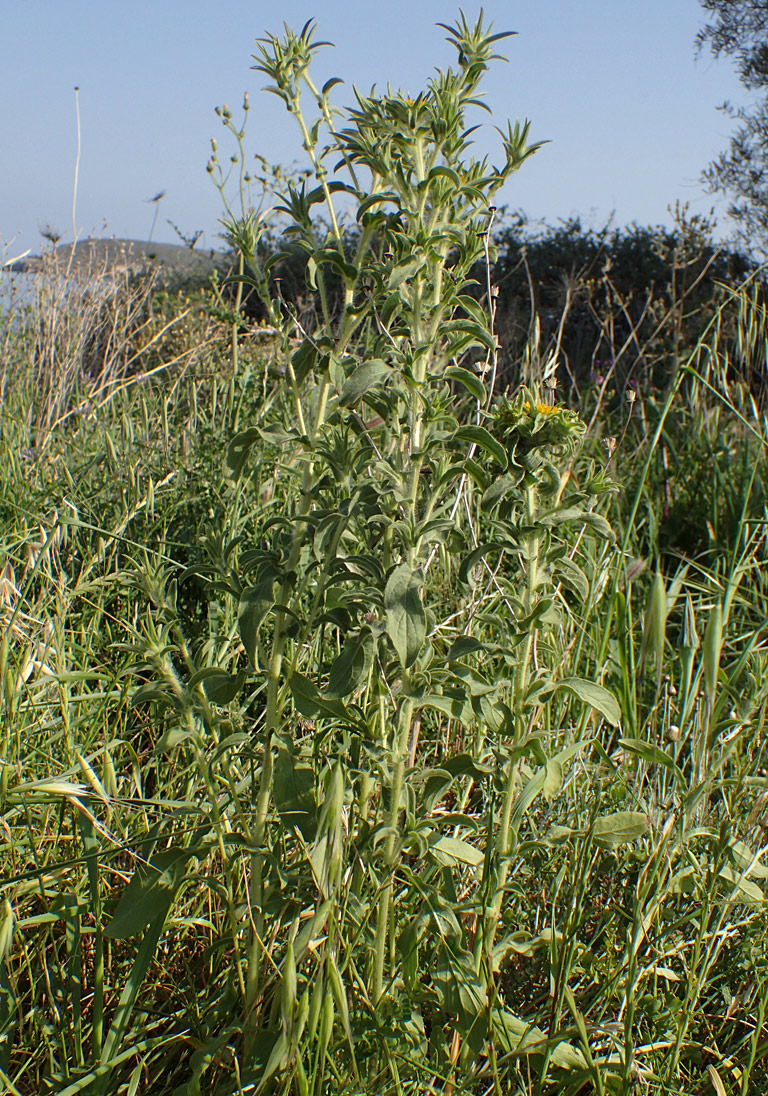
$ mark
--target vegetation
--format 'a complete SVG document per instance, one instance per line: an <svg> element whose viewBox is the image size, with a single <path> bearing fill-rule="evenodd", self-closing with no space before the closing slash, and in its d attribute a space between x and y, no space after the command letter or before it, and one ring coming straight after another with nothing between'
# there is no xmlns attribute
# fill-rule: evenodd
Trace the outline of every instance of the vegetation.
<svg viewBox="0 0 768 1096"><path fill-rule="evenodd" d="M243 158L245 131L221 108L242 185L224 220L240 259L230 285L185 293L103 271L64 279L53 256L28 302L10 302L2 314L2 578L0 792L4 862L0 916L0 1086L15 1094L486 1094L763 1093L768 1075L765 894L766 534L765 304L753 283L701 287L720 257L683 225L666 250L635 232L657 263L644 295L610 272L579 276L577 297L594 326L566 339L569 308L543 309L534 247L513 262L508 228L495 231L493 197L532 152L527 124L500 129L500 167L472 157L470 116L501 36L463 19L445 29L459 59L415 97L387 88L340 112L312 80L313 26L261 41L255 62L297 123L311 172L304 178L267 177L264 206L252 205ZM516 262L531 287L524 326L505 295ZM274 273L301 254L304 298L283 294ZM215 146L210 171L225 192Z"/></svg>
<svg viewBox="0 0 768 1096"><path fill-rule="evenodd" d="M715 57L725 54L733 58L740 81L748 92L756 94L748 106L737 108L727 102L722 109L739 123L727 149L709 168L705 177L714 191L727 194L733 199L728 213L736 220L741 241L754 253L764 254L768 237L768 186L766 180L768 161L768 101L764 92L768 84L768 11L762 0L699 0L710 19L697 37L698 49L708 47Z"/></svg>

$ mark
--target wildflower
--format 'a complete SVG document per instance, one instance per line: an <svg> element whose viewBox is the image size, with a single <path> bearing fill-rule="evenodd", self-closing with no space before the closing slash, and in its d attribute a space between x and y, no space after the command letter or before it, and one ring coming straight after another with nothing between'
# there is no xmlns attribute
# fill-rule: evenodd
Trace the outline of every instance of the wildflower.
<svg viewBox="0 0 768 1096"><path fill-rule="evenodd" d="M544 403L534 399L530 393L524 390L515 402L502 397L496 406L494 415L499 437L507 447L513 462L515 452L523 454L539 448L564 449L573 449L585 430L585 426L577 413L558 403Z"/></svg>

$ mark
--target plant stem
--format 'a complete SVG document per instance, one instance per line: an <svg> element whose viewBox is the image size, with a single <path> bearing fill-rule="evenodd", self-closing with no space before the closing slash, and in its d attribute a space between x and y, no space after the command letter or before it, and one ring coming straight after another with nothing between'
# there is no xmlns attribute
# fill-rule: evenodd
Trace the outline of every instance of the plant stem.
<svg viewBox="0 0 768 1096"><path fill-rule="evenodd" d="M538 567L540 555L540 532L535 528L537 513L536 485L526 487L525 496L525 522L530 531L526 537L525 546L526 570L526 583L524 595L524 617L529 620L534 610L536 599L536 589L538 582ZM515 678L515 711L521 714L528 682L529 665L536 631L534 626L529 624Z"/></svg>
<svg viewBox="0 0 768 1096"><path fill-rule="evenodd" d="M264 843L273 779L273 739L278 729L282 710L281 697L283 659L288 638L286 609L280 609L276 612L272 649L267 672L266 702L263 761L257 796L256 817L251 836L252 846L257 851L252 854L250 869L250 896L253 919L252 941L249 953L245 1009L245 1043L249 1046L255 1033L251 1019L260 981L264 912L264 873L265 857L261 849ZM305 537L304 521L312 506L311 486L314 478L313 464L309 460L304 467L300 497L295 516L292 544L285 568L286 577L281 585L278 603L282 607L288 604L293 586L292 575L297 565ZM321 380L313 435L317 434L323 423L327 407L328 379Z"/></svg>
<svg viewBox="0 0 768 1096"><path fill-rule="evenodd" d="M508 763L508 769L496 844L497 875L491 913L488 923L485 946L488 952L493 945L502 907L504 891L508 877L512 814L517 788L518 763L510 759ZM525 550L527 571L523 605L524 617L530 621L535 606L541 534L536 527L537 510L536 484L527 486L525 493L525 511L524 520L530 531L525 542ZM536 629L530 622L515 677L514 699L515 721L515 740L520 741L525 730L524 705L528 682L530 661Z"/></svg>
<svg viewBox="0 0 768 1096"><path fill-rule="evenodd" d="M394 875L397 862L399 825L402 795L413 714L413 701L407 696L401 708L394 754L394 765L387 820L388 833L384 854L386 877L379 899L374 947L374 958L371 979L370 997L374 1003L380 999L383 989L383 980L388 937L389 915L394 887ZM403 691L407 694L410 687L410 675L408 671L403 672Z"/></svg>

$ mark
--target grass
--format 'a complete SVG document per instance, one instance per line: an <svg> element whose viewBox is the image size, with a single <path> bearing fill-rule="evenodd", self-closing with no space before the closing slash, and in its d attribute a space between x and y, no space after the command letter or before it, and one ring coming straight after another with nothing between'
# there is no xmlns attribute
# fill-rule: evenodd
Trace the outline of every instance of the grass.
<svg viewBox="0 0 768 1096"><path fill-rule="evenodd" d="M634 401L585 385L574 408L541 389L495 401L482 382L497 366L490 292L477 312L434 264L399 280L398 304L388 303L392 257L371 238L351 260L331 228L316 256L317 303L298 336L290 308L275 308L261 338L206 294L176 294L139 279L62 282L55 269L41 271L31 304L3 313L0 608L1 735L0 1086L12 1094L393 1093L499 1094L762 1093L768 1082L766 880L766 415L743 379L758 369L765 310L750 289L735 289L685 358L671 357L663 386L640 373ZM426 98L364 101L345 152L360 156L368 109L400 141L411 112L432 109ZM356 307L363 270L375 315L354 329L323 306L323 263ZM487 44L478 27L458 26L465 83L442 92L472 97ZM469 315L489 369L471 372L459 351L442 358L442 339L464 338ZM420 231L404 168L391 253ZM467 230L453 281L491 251ZM259 56L293 100L277 38ZM434 174L434 206L448 219L460 199L443 189L448 169ZM532 340L525 364L527 383L540 386L546 359ZM288 41L299 63L312 37ZM468 223L483 226L482 204L465 211Z"/></svg>
<svg viewBox="0 0 768 1096"><path fill-rule="evenodd" d="M398 943L415 1001L403 1015L395 993L376 1009L362 990L358 951L371 926L360 903L361 842L381 809L373 776L367 818L327 817L345 873L322 901L325 867L315 829L292 826L292 814L323 788L333 801L333 749L300 712L283 716L291 732L279 757L291 788L271 805L264 840L281 881L266 910L259 990L278 1012L267 1026L309 1024L308 1068L323 1056L339 1091L355 1091L354 1074L377 1062L371 1082L383 1091L485 1090L496 1068L508 1091L579 1091L601 1078L603 1091L625 1091L634 1076L651 1092L685 1092L715 1069L727 1092L761 1091L765 1075L764 867L765 756L764 420L692 372L675 386L660 433L661 398L646 399L646 430L635 415L612 459L620 491L612 507L620 546L575 548L590 589L584 602L562 589L564 617L549 641L565 676L597 677L612 689L622 710L620 733L559 702L544 712L548 759L543 769L522 760L516 778L524 790L542 770L548 783L535 801L523 793L503 910L497 979L506 1007L491 1059L456 1042L449 1013L472 1012L473 985L450 938L472 932L474 868L458 861L454 893L435 892L435 870L422 873L416 835L399 872L410 910ZM7 384L3 431L3 766L5 875L2 1073L9 1092L88 1091L106 1061L107 1091L175 1092L196 1068L204 1091L236 1091L245 924L249 921L246 820L263 759L258 748L259 690L214 707L193 680L242 665L234 604L205 579L226 574L230 545L284 505L271 451L266 449L242 484L227 486L219 476L227 441L227 330L220 337L195 360L182 340L164 377L134 375L97 416L66 416L38 448L29 445L41 408L29 409L23 364ZM478 739L472 718L438 718L422 726L409 775L413 831L426 812L480 851L492 799L493 741ZM112 917L127 912L120 895L153 856L184 867L183 886L149 889L116 936ZM504 632L509 578L476 589L471 608L491 646ZM599 832L605 811L641 812L648 830L627 842ZM442 1004L420 984L413 955L436 938ZM468 666L478 711L504 666L491 659ZM329 930L327 903L332 901L338 945L335 966L317 963L318 942ZM668 499L687 499L684 529L658 521ZM269 380L268 397L251 422L279 420L282 398ZM278 1005L292 938L296 1003ZM204 721L205 740L189 739L189 711ZM446 621L455 580L442 574ZM366 767L351 745L347 772ZM263 1071L274 1045L256 1046ZM270 363L255 362L257 392Z"/></svg>

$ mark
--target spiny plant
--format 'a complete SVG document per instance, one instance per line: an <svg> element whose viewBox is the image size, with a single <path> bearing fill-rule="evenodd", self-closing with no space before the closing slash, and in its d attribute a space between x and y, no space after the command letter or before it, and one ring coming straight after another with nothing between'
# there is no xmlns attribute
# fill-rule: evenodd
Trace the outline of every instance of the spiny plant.
<svg viewBox="0 0 768 1096"><path fill-rule="evenodd" d="M537 726L548 697L563 689L615 722L618 708L607 690L583 678L556 679L542 657L547 635L559 622L554 596L563 584L589 600L595 576L582 570L563 533L576 522L594 563L596 538L610 538L610 528L593 507L609 484L594 468L580 488L560 473L583 428L576 415L525 390L516 400L493 404L497 352L489 268L494 196L532 152L528 124L501 129L502 165L472 157L467 119L499 35L463 18L446 31L459 54L458 68L437 73L420 95L362 93L345 114L330 105L331 80L318 90L310 75L314 27L261 41L256 64L297 122L316 186L290 186L277 211L287 222L283 238L307 252L307 279L320 300L315 326L308 330L284 302L269 295L269 266L258 263L258 219L230 220L226 230L243 255L244 280L259 291L279 337L290 416L280 429L249 428L232 439L227 460L233 480L243 475L249 448L279 446L291 485L251 546L237 541L223 548L227 566L219 581L239 602L239 630L247 661L224 678L213 666L207 681L236 693L246 678L259 746L255 813L243 819L249 848L250 939L245 980L242 1067L258 1085L321 1091L331 1066L335 1015L341 1020L352 1076L359 1073L356 1047L367 1044L371 1076L396 1072L386 1017L415 1024L409 1084L437 1069L451 1086L474 1071L492 1032L508 1019L493 969L508 872L523 816L547 780L547 758ZM477 610L497 596L511 617L498 636ZM488 272L482 307L471 274L482 259ZM477 668L482 656L506 667L496 683ZM445 719L465 748L449 750L440 741ZM342 307L332 311L329 280L340 281ZM304 88L318 107L314 119L304 115ZM520 763L529 756L540 766L526 779ZM422 1010L432 1014L428 1038Z"/></svg>
<svg viewBox="0 0 768 1096"><path fill-rule="evenodd" d="M638 487L624 500L583 446L584 425L531 375L529 388L497 396L492 224L494 194L530 152L526 125L502 131L502 167L472 158L470 117L499 35L463 19L447 30L460 61L415 97L388 89L339 112L312 79L313 27L262 40L255 60L298 123L311 175L285 188L275 226L262 216L228 218L242 253L242 283L261 293L276 345L259 391L232 362L200 383L190 375L172 393L126 390L104 406L105 422L78 424L84 473L35 467L62 505L42 535L26 512L26 470L7 434L3 503L17 518L2 581L0 788L6 873L0 910L0 1081L11 1092L285 1093L630 1093L638 1085L670 1095L712 1078L760 1092L768 986L761 873L766 662L757 534L737 533L733 557L707 572L688 566L672 576L622 560L602 513L610 497L627 552L636 546L638 513L649 507L653 456L695 362L682 367L641 454ZM223 407L232 428L223 478L212 475L195 517L188 488L164 469L181 461L190 415L209 427L189 444L215 450ZM305 252L312 308L295 310L281 298L259 236L271 230ZM200 523L202 561L187 540L182 570L171 558L184 521ZM207 612L191 614L183 602L206 583ZM111 481L123 465L132 471L116 503ZM78 496L78 479L97 487L89 509Z"/></svg>

